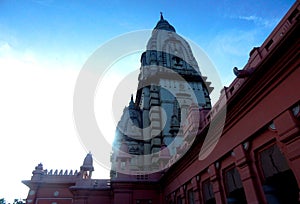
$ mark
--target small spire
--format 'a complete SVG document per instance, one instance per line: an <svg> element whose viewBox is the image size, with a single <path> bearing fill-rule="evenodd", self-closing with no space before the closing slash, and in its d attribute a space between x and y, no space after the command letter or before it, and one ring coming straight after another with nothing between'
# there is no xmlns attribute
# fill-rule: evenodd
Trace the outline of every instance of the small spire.
<svg viewBox="0 0 300 204"><path fill-rule="evenodd" d="M161 13L160 11L160 19L163 20L164 20L163 15L162 11Z"/></svg>
<svg viewBox="0 0 300 204"><path fill-rule="evenodd" d="M129 109L133 109L134 107L134 105L133 94L131 94L131 99L129 103Z"/></svg>
<svg viewBox="0 0 300 204"><path fill-rule="evenodd" d="M133 94L131 94L131 100L133 103Z"/></svg>

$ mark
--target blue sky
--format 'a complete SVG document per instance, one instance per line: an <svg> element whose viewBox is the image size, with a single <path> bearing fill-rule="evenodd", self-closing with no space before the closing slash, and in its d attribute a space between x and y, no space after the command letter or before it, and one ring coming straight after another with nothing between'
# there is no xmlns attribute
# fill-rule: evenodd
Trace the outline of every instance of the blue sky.
<svg viewBox="0 0 300 204"><path fill-rule="evenodd" d="M13 168L1 168L0 173L1 186L0 191L0 197L13 198L26 198L28 189L19 182L23 179L30 179L31 173L36 164L42 161L46 168L58 168L79 169L86 152L78 140L72 116L72 99L76 79L81 68L90 55L100 46L111 39L125 33L142 29L153 29L159 19L159 11L163 12L165 17L175 28L178 34L188 38L200 46L207 54L215 65L224 84L228 85L235 78L231 70L235 66L242 68L247 62L249 53L254 46L260 46L294 2L290 0L270 0L260 1L222 0L218 1L206 0L181 1L177 0L125 1L114 0L106 1L69 1L35 0L28 1L0 0L0 90L2 97L0 104L0 125L1 144L5 147L0 150L2 164ZM139 55L135 60L134 66L138 66ZM94 174L97 179L105 174ZM101 172L101 167L97 166L96 171Z"/></svg>
<svg viewBox="0 0 300 204"><path fill-rule="evenodd" d="M178 33L194 41L206 51L222 74L231 73L232 66L241 66L245 64L249 52L253 46L259 46L278 22L294 1L289 0L263 1L230 1L226 0L218 1L205 0L201 1L187 1L183 3L177 0L173 1L114 1L65 1L38 0L34 1L1 1L0 30L0 43L8 42L10 46L19 51L32 50L43 60L59 61L77 61L81 63L100 45L111 38L118 35L135 30L153 28L158 20L160 10L164 13L165 18L175 27Z"/></svg>

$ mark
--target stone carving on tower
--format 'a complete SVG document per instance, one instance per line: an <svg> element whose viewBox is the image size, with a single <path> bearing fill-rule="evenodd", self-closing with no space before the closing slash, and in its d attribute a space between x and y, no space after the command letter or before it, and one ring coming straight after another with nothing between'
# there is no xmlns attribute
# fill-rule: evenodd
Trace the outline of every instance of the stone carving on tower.
<svg viewBox="0 0 300 204"><path fill-rule="evenodd" d="M141 56L141 63L138 86L135 101L132 96L128 107L125 107L121 118L116 129L113 151L111 158L112 165L111 174L111 178L118 178L118 172L128 173L133 175L137 172L153 172L161 170L162 166L167 165L168 159L177 154L177 149L183 144L183 140L181 128L184 124L190 107L194 104L203 109L211 109L211 104L209 94L212 89L201 74L197 62L187 41L177 34L175 28L167 22L161 13L160 19L155 27L147 44L146 50Z"/></svg>

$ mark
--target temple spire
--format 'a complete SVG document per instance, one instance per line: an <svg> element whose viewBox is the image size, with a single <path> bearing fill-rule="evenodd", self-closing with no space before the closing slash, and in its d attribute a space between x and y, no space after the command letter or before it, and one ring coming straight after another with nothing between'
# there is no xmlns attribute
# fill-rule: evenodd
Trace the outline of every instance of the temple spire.
<svg viewBox="0 0 300 204"><path fill-rule="evenodd" d="M160 20L164 20L163 16L163 12L160 12Z"/></svg>

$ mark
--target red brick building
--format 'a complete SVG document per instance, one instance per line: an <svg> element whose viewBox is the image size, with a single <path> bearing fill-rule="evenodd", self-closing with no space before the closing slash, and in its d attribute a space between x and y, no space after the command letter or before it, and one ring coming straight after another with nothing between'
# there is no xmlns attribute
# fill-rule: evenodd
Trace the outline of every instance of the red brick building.
<svg viewBox="0 0 300 204"><path fill-rule="evenodd" d="M114 170L120 173L116 176L115 171L110 179L105 180L92 179L93 161L91 154L87 155L79 172L46 172L40 163L33 172L31 180L23 181L30 189L26 203L45 204L63 204L74 203L78 204L95 203L203 203L208 204L219 203L299 203L300 167L300 60L299 52L300 37L300 0L296 2L262 45L253 49L250 53L249 61L241 70L233 68L237 77L229 87L224 87L219 100L210 110L192 105L188 108L187 122L182 129L183 145L177 148L177 152L171 155L169 151L162 151L158 154L157 161L159 165L167 166L166 170L149 173L135 174L126 174L128 158L129 146L122 140L119 147L121 151L115 153L115 161L120 161ZM204 157L201 150L211 147L203 144L212 123L213 129L211 137L213 141L221 126L224 125L222 133L211 153ZM220 119L223 115L226 108L226 123L222 124ZM173 158L177 157L183 149L186 153L177 161ZM195 140L190 141L189 135L196 134ZM149 148L155 152L157 147Z"/></svg>

